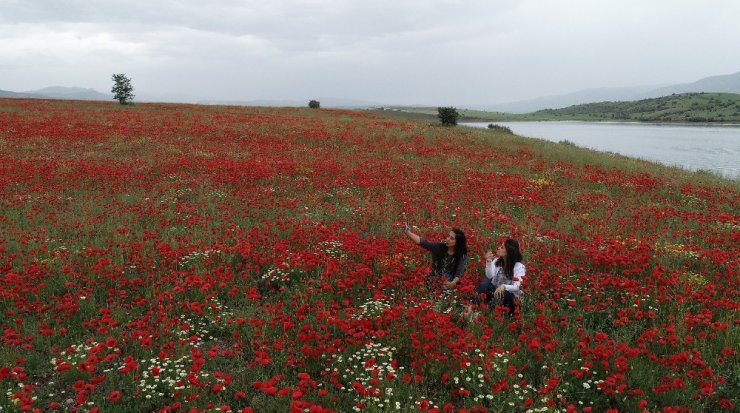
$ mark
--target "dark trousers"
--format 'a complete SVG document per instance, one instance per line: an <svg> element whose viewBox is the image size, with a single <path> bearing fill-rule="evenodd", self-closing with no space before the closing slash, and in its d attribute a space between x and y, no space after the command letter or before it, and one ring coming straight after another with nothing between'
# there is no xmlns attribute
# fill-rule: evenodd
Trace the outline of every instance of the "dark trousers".
<svg viewBox="0 0 740 413"><path fill-rule="evenodd" d="M515 310L515 300L516 296L512 293L508 291L505 291L501 300L497 300L494 296L494 292L498 286L493 285L490 279L484 278L477 286L475 290L476 296L473 302L477 305L481 303L480 295L484 295L483 301L491 309L497 305L502 305L508 307L510 314L513 314Z"/></svg>
<svg viewBox="0 0 740 413"><path fill-rule="evenodd" d="M425 290L432 296L437 295L443 295L448 294L450 290L446 290L442 288L445 281L450 281L455 278L443 275L435 275L429 274L424 281Z"/></svg>

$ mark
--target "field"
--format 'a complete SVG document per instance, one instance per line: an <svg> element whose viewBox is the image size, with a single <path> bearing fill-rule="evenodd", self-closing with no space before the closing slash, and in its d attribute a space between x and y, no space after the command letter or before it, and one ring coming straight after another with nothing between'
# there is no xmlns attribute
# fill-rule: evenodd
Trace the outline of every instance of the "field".
<svg viewBox="0 0 740 413"><path fill-rule="evenodd" d="M740 244L739 182L489 130L442 127L423 121L349 111L140 104L125 107L110 103L0 99L0 293L2 344L0 352L0 411L83 412L349 412L530 412L737 411L740 385L738 297ZM520 241L527 267L524 298L515 317L481 309L477 318L464 313L475 285L483 275L483 253L510 235ZM469 237L470 261L465 278L453 295L428 294L423 287L430 256L399 233L404 220L429 239L440 239L454 226L462 228Z"/></svg>

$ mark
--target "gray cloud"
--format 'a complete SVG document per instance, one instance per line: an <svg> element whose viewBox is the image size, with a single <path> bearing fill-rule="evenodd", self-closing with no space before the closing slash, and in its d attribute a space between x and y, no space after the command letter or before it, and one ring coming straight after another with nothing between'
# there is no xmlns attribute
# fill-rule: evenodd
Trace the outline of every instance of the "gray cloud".
<svg viewBox="0 0 740 413"><path fill-rule="evenodd" d="M109 90L111 72L129 73L139 94L177 92L215 99L304 99L315 96L333 96L393 103L464 104L496 103L594 87L688 82L707 76L740 71L740 55L729 50L740 36L740 27L735 21L740 14L740 2L722 0L626 1L586 0L560 1L423 1L379 0L368 2L347 0L279 1L152 1L136 0L18 1L0 0L0 89L20 91L52 85L72 85Z"/></svg>

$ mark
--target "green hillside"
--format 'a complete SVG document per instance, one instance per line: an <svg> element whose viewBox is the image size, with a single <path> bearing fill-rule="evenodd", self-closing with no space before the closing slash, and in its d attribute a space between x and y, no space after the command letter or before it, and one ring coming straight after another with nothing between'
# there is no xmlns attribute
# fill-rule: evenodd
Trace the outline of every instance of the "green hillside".
<svg viewBox="0 0 740 413"><path fill-rule="evenodd" d="M634 101L589 103L558 109L547 109L527 114L513 114L457 108L461 116L460 121L536 121L559 120L608 121L677 122L719 122L740 123L740 94L724 93L687 93ZM437 111L435 107L392 107L382 110L386 113L408 116L435 118Z"/></svg>
<svg viewBox="0 0 740 413"><path fill-rule="evenodd" d="M604 102L576 105L560 109L547 109L536 112L532 115L556 119L608 120L653 121L682 122L740 122L740 94L720 93L688 93L628 102Z"/></svg>

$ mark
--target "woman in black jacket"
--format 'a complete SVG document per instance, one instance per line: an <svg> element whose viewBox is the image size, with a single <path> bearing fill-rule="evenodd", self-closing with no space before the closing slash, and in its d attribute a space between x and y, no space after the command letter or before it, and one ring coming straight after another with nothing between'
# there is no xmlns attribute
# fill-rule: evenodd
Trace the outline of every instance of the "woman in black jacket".
<svg viewBox="0 0 740 413"><path fill-rule="evenodd" d="M431 252L432 256L432 264L431 271L425 281L426 288L431 288L437 285L441 284L442 289L446 290L453 289L460 280L464 273L467 260L467 243L465 234L460 229L456 228L451 229L445 239L440 242L431 242L410 231L408 225L404 223L403 233L410 239L423 248Z"/></svg>

